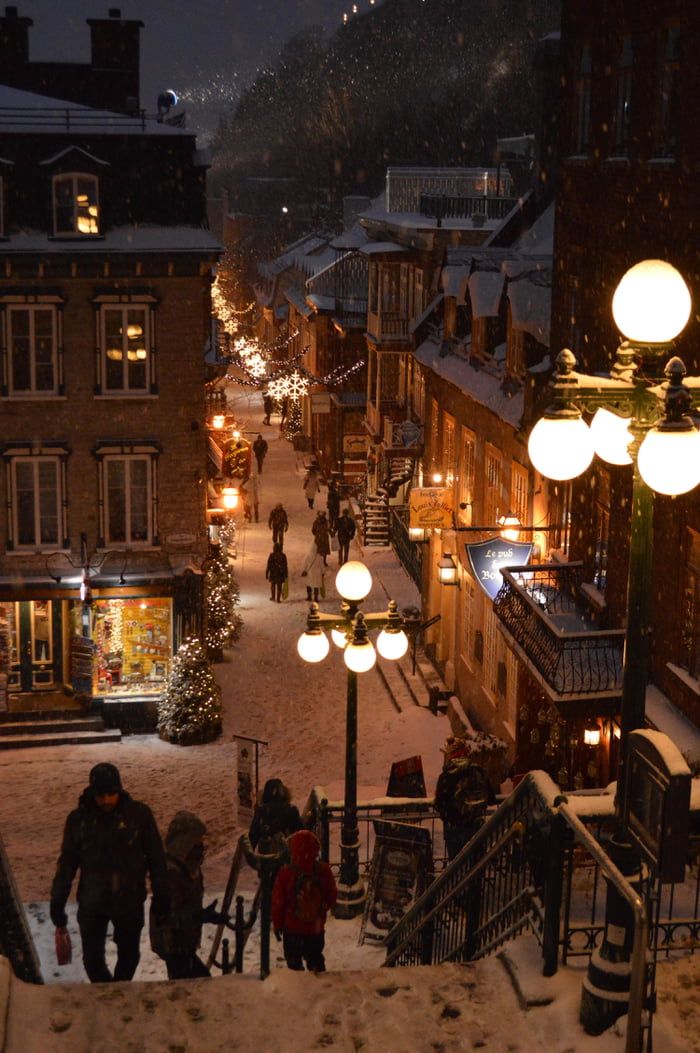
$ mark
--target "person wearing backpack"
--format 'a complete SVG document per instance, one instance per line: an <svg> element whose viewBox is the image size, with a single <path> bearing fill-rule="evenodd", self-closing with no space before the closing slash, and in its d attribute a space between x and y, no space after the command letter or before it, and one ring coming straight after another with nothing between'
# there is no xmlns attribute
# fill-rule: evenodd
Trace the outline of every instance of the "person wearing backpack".
<svg viewBox="0 0 700 1053"><path fill-rule="evenodd" d="M337 887L330 866L319 859L320 843L313 831L301 830L288 837L290 861L281 868L275 881L272 896L272 921L276 936L282 936L284 955L288 968L297 971L306 968L317 973L325 971L324 947L325 941L325 923L328 910L334 906L337 898Z"/></svg>
<svg viewBox="0 0 700 1053"><path fill-rule="evenodd" d="M495 796L487 775L483 767L464 756L447 761L437 781L435 793L435 807L442 819L446 849L451 862L482 825L488 805L494 803Z"/></svg>

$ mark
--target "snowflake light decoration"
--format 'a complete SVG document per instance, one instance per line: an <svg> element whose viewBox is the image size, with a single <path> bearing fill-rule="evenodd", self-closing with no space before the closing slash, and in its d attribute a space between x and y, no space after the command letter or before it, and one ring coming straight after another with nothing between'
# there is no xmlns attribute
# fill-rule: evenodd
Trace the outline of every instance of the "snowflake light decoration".
<svg viewBox="0 0 700 1053"><path fill-rule="evenodd" d="M246 368L251 375L256 378L260 378L266 375L267 371L267 361L261 354L256 352L248 357L246 363Z"/></svg>
<svg viewBox="0 0 700 1053"><path fill-rule="evenodd" d="M268 390L272 397L276 399L287 397L295 401L300 399L308 393L309 385L309 380L296 370L285 376L277 378L269 382L268 386Z"/></svg>

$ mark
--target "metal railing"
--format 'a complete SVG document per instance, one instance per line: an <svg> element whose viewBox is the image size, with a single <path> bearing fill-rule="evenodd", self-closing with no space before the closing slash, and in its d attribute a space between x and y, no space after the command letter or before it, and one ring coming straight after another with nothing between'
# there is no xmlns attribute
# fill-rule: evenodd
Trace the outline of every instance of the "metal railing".
<svg viewBox="0 0 700 1053"><path fill-rule="evenodd" d="M405 507L392 507L390 529L391 543L403 567L420 590L422 585L423 547L411 541L408 532L409 509Z"/></svg>
<svg viewBox="0 0 700 1053"><path fill-rule="evenodd" d="M158 128L158 123L156 117L148 117L144 109L132 115L102 113L88 107L0 107L0 126L58 127L68 130L88 130L100 127L133 129L138 128L145 130L148 123Z"/></svg>
<svg viewBox="0 0 700 1053"><path fill-rule="evenodd" d="M509 636L515 648L545 687L551 699L557 701L593 694L615 698L620 695L622 679L622 658L625 629L595 629L576 600L582 564L545 564L510 568L501 571L504 581L494 603L494 612Z"/></svg>
<svg viewBox="0 0 700 1053"><path fill-rule="evenodd" d="M377 340L386 341L399 340L403 341L408 339L409 318L404 314L397 312L368 312L367 319L367 330L369 335Z"/></svg>
<svg viewBox="0 0 700 1053"><path fill-rule="evenodd" d="M517 203L517 198L478 195L470 196L458 196L431 194L420 194L419 214L439 219L450 218L466 218L476 215L481 215L490 220L496 219L501 220L510 213Z"/></svg>

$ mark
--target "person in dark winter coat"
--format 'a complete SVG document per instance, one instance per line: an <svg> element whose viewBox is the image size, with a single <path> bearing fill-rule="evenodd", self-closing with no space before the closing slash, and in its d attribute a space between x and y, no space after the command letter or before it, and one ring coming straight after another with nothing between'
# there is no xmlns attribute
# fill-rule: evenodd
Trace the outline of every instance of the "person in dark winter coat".
<svg viewBox="0 0 700 1053"><path fill-rule="evenodd" d="M350 544L355 535L356 529L355 522L351 517L347 508L345 508L337 523L337 531L339 554L339 565L341 566L349 559L349 550Z"/></svg>
<svg viewBox="0 0 700 1053"><path fill-rule="evenodd" d="M264 415L263 424L270 425L270 420L274 407L274 401L268 392L263 392L263 399Z"/></svg>
<svg viewBox="0 0 700 1053"><path fill-rule="evenodd" d="M270 581L271 591L270 599L279 603L281 599L283 585L288 576L288 568L287 557L283 552L280 544L276 543L273 548L273 552L269 555L266 570L266 578Z"/></svg>
<svg viewBox="0 0 700 1053"><path fill-rule="evenodd" d="M61 849L51 890L50 917L57 930L64 931L67 922L65 907L76 872L81 870L77 893L79 923L85 970L91 982L131 980L139 961L139 940L144 921L144 902L146 898L146 874L150 876L154 914L159 918L167 917L169 910L165 855L159 831L150 809L123 790L118 769L110 763L100 763L91 769L88 787L82 792L77 808L70 813L66 821ZM105 944L107 928L111 921L118 955L113 977L105 963Z"/></svg>
<svg viewBox="0 0 700 1053"><path fill-rule="evenodd" d="M312 526L312 532L318 552L323 558L324 566L327 566L327 557L330 553L330 534L328 521L325 512L319 511Z"/></svg>
<svg viewBox="0 0 700 1053"><path fill-rule="evenodd" d="M487 807L495 801L494 793L484 768L466 758L457 758L446 763L437 781L435 795L435 807L442 820L448 857L451 861L474 835L482 824Z"/></svg>
<svg viewBox="0 0 700 1053"><path fill-rule="evenodd" d="M198 955L203 923L219 924L228 920L226 915L216 911L216 900L203 909L203 894L204 890L201 866L204 858L206 827L196 815L184 810L177 813L170 823L165 840L168 888L170 900L170 913L167 919L159 918L151 908L149 929L152 950L166 962L169 980L210 976L210 971Z"/></svg>
<svg viewBox="0 0 700 1053"><path fill-rule="evenodd" d="M288 843L290 862L282 866L276 878L273 889L271 911L275 933L282 936L284 955L288 967L293 970L304 970L304 963L309 971L325 972L324 946L325 940L324 931L327 911L335 905L337 898L337 888L330 866L319 859L320 843L314 832L302 830L290 836Z"/></svg>
<svg viewBox="0 0 700 1053"><path fill-rule="evenodd" d="M337 528L337 523L340 512L340 497L335 480L330 480L328 485L327 500L327 512L330 534L334 535Z"/></svg>
<svg viewBox="0 0 700 1053"><path fill-rule="evenodd" d="M252 447L257 462L258 470L258 474L262 474L263 468L263 463L268 450L268 443L259 433Z"/></svg>
<svg viewBox="0 0 700 1053"><path fill-rule="evenodd" d="M253 848L266 852L273 850L273 842L279 841L280 835L285 838L301 829L302 823L298 810L291 802L290 792L280 779L273 778L266 781L262 794L261 803L256 806L249 832L249 838Z"/></svg>
<svg viewBox="0 0 700 1053"><path fill-rule="evenodd" d="M268 521L268 526L272 531L272 537L273 545L278 544L283 548L284 539L284 535L289 526L287 514L281 503L277 503L270 513Z"/></svg>

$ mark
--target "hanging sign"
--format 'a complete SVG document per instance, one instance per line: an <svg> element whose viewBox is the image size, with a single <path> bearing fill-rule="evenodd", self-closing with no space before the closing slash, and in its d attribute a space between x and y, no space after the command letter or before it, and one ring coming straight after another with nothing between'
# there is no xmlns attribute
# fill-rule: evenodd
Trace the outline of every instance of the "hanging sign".
<svg viewBox="0 0 700 1053"><path fill-rule="evenodd" d="M532 543L516 543L497 537L483 542L465 545L474 576L491 600L494 600L503 583L503 578L500 572L500 567L523 566L529 562L533 547Z"/></svg>
<svg viewBox="0 0 700 1053"><path fill-rule="evenodd" d="M454 518L453 488L443 487L433 487L429 488L412 488L410 495L410 512L409 527L428 529L435 528L449 528L453 526Z"/></svg>
<svg viewBox="0 0 700 1053"><path fill-rule="evenodd" d="M226 444L223 457L223 471L226 476L233 477L246 477L250 475L251 450L251 444L243 438L229 440Z"/></svg>

